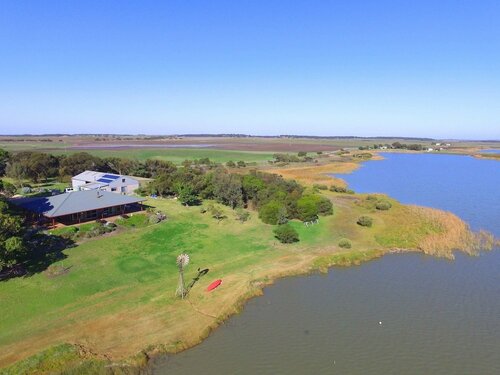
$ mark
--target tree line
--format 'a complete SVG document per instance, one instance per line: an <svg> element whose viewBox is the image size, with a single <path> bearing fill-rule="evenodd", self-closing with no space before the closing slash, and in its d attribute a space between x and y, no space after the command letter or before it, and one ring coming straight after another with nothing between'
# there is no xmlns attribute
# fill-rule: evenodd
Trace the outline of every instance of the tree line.
<svg viewBox="0 0 500 375"><path fill-rule="evenodd" d="M145 188L145 193L163 196L176 196L183 205L199 205L203 199L212 199L233 209L244 207L257 210L262 221L269 224L284 224L293 219L298 219L304 221L312 221L317 219L319 215L328 215L333 213L333 207L329 199L319 194L313 193L306 193L304 187L292 180L286 180L277 175L252 170L247 174L231 173L221 165L207 166L188 166L176 167L172 165L172 169L167 173L160 173L151 184Z"/></svg>
<svg viewBox="0 0 500 375"><path fill-rule="evenodd" d="M102 172L136 176L141 177L153 178L159 174L164 172L168 172L172 169L173 164L169 162L153 159L149 159L143 162L125 158L111 157L101 158L85 152L81 152L68 155L55 155L33 151L25 151L14 153L9 153L4 150L0 149L0 177L4 175L13 179L17 184L21 185L25 179L36 183L44 181L51 178L56 178L61 181L69 181L71 177L80 173L86 170L92 170ZM201 159L188 162L196 165L211 164L210 160L206 159Z"/></svg>

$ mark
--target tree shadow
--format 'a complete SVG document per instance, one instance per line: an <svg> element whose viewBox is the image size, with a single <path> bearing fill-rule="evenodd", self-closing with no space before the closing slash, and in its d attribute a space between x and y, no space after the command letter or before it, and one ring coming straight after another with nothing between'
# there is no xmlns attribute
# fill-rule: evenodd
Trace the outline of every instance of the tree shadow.
<svg viewBox="0 0 500 375"><path fill-rule="evenodd" d="M76 245L73 240L54 235L46 234L39 230L33 229L26 232L26 245L27 249L24 255L16 265L0 273L0 282L19 277L29 277L33 275L44 271L48 269L50 265L64 259L68 256L62 251Z"/></svg>

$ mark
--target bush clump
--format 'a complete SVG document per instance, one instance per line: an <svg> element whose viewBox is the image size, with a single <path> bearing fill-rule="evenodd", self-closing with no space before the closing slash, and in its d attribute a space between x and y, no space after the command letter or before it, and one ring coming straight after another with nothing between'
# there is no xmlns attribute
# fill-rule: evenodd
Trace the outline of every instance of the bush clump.
<svg viewBox="0 0 500 375"><path fill-rule="evenodd" d="M375 206L377 210L389 210L392 206L392 205L389 201L385 200L381 200L377 202Z"/></svg>
<svg viewBox="0 0 500 375"><path fill-rule="evenodd" d="M328 186L323 184L314 184L313 187L314 189L321 190L328 190Z"/></svg>
<svg viewBox="0 0 500 375"><path fill-rule="evenodd" d="M299 234L294 228L288 224L282 224L284 225L279 225L274 231L275 237L282 243L291 243L298 242L299 240Z"/></svg>
<svg viewBox="0 0 500 375"><path fill-rule="evenodd" d="M343 238L339 241L338 245L339 247L349 249L352 247L351 241L345 238Z"/></svg>
<svg viewBox="0 0 500 375"><path fill-rule="evenodd" d="M329 190L333 192L350 194L354 194L354 191L345 187L336 185L331 185Z"/></svg>
<svg viewBox="0 0 500 375"><path fill-rule="evenodd" d="M367 216L362 216L358 218L357 223L358 225L366 227L371 227L373 223L373 219L371 217Z"/></svg>
<svg viewBox="0 0 500 375"><path fill-rule="evenodd" d="M250 217L250 213L246 210L242 208L237 208L235 211L236 219L242 223L247 221Z"/></svg>
<svg viewBox="0 0 500 375"><path fill-rule="evenodd" d="M73 226L68 226L66 227L58 228L50 231L50 234L61 237L65 239L73 239L77 232L78 232L78 228Z"/></svg>
<svg viewBox="0 0 500 375"><path fill-rule="evenodd" d="M96 237L115 230L115 228L110 227L103 224L99 222L100 223L95 223L90 230L86 233L86 237L89 238Z"/></svg>

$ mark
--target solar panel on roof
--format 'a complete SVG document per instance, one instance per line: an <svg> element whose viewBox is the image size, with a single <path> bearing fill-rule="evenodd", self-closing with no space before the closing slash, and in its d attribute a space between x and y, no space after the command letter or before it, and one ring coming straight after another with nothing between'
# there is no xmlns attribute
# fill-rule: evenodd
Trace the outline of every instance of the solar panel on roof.
<svg viewBox="0 0 500 375"><path fill-rule="evenodd" d="M101 178L96 181L104 183L109 183L113 181L114 180L103 178Z"/></svg>
<svg viewBox="0 0 500 375"><path fill-rule="evenodd" d="M102 178L114 180L119 178L120 176L110 174L106 174L102 176Z"/></svg>

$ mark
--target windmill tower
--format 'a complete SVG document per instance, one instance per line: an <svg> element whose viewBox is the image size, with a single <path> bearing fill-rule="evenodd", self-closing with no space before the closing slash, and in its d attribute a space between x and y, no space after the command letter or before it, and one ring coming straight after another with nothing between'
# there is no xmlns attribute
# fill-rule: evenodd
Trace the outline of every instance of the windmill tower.
<svg viewBox="0 0 500 375"><path fill-rule="evenodd" d="M187 290L185 286L184 277L184 269L189 263L189 256L186 254L181 254L177 257L176 262L179 269L179 281L176 293L177 296L181 296L182 300L187 294Z"/></svg>

